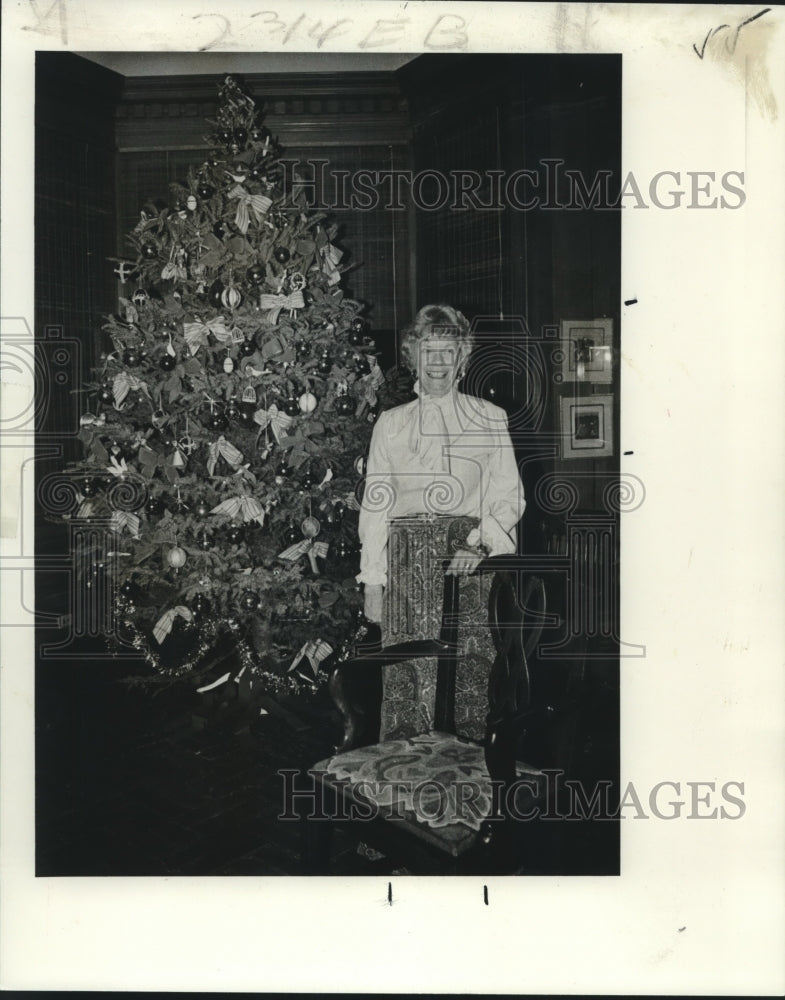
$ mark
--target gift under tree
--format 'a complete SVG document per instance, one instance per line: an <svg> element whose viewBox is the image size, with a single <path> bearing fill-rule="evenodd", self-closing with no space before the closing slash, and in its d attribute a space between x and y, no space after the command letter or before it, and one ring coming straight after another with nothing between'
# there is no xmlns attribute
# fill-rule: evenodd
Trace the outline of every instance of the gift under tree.
<svg viewBox="0 0 785 1000"><path fill-rule="evenodd" d="M280 160L282 151L263 124L254 100L229 76L219 88L218 110L209 135L211 154L171 188L167 208L146 207L128 240L134 251L115 268L123 287L119 311L103 325L111 343L89 383L82 431L85 459L70 470L78 487L76 518L107 519L115 554L105 571L112 573L120 638L134 645L163 676L197 675L208 651L229 645L238 652L235 669L266 691L317 684L320 662L337 651L358 618L356 514L366 449L384 380L360 304L341 291L342 255L328 217L309 208L303 187Z"/></svg>

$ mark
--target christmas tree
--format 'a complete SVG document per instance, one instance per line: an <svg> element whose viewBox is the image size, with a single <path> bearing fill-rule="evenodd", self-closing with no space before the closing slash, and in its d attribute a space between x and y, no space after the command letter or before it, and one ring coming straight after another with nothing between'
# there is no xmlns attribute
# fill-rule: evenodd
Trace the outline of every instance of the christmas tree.
<svg viewBox="0 0 785 1000"><path fill-rule="evenodd" d="M325 214L309 208L301 180L287 172L280 147L263 124L254 100L236 80L228 76L219 88L218 109L208 138L209 158L172 185L167 207L146 207L128 239L134 252L115 266L123 288L119 309L103 326L112 343L85 389L92 398L82 419L83 460L70 469L78 485L74 518L107 518L117 556L110 564L121 641L136 646L161 676L198 676L208 651L229 646L237 652L235 670L264 690L293 690L318 683L320 662L336 654L362 618L359 608L357 519L365 454L384 383L362 305L341 291L342 251L335 245L336 229Z"/></svg>

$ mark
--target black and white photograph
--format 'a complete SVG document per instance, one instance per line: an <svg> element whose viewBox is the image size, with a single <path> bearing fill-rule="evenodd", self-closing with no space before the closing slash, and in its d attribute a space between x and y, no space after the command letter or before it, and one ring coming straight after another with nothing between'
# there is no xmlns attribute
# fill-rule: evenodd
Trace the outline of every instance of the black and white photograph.
<svg viewBox="0 0 785 1000"><path fill-rule="evenodd" d="M571 444L610 458L574 474L558 450L560 386L553 363L563 315L609 315L618 329L620 213L575 202L599 180L612 199L620 190L621 62L619 56L419 55L383 71L362 55L340 73L311 58L311 72L179 75L177 65L208 70L226 57L160 56L161 75L136 75L133 54L121 53L119 74L108 57L40 52L36 61L36 325L56 366L39 433L36 608L47 615L36 633L36 871L41 875L618 874L618 462L579 422Z"/></svg>
<svg viewBox="0 0 785 1000"><path fill-rule="evenodd" d="M369 949L387 933L396 950L415 932L461 954L450 972L419 942L416 962L435 961L432 980L406 968L394 990L597 991L776 992L784 976L773 945L785 916L764 885L782 885L780 791L764 806L782 745L780 567L771 562L782 528L756 511L762 491L781 483L782 462L749 413L772 398L782 352L767 348L761 366L740 346L783 334L783 304L764 295L783 265L782 192L765 188L782 162L782 19L777 9L709 6L678 18L656 5L456 4L281 5L278 11L173 9L81 2L17 10L3 43L3 649L4 871L12 872L2 953L15 953L8 988L220 988L222 964L210 950L268 935L222 987L237 990L322 988L315 969L299 969L295 943L349 919L364 960L328 988L377 991ZM123 914L126 957L134 939L158 956L149 971L94 975L76 940L107 931L110 906ZM51 971L40 975L21 956L22 930L7 931L14 909L38 905L54 898ZM630 934L642 898L635 942L614 974L598 967L597 936ZM723 980L713 965L737 934L760 971ZM534 969L517 969L510 928L533 926L541 945ZM716 900L742 879L763 907L751 923ZM177 933L161 953L140 888L149 885ZM507 927L492 950L499 978L487 980L472 951L489 947L491 920ZM352 956L334 934L315 951L323 971ZM553 969L559 927L576 946L576 971ZM779 218L764 255L756 225ZM195 957L188 928L200 925L205 954ZM15 67L25 96L7 96ZM754 629L777 619L762 647Z"/></svg>

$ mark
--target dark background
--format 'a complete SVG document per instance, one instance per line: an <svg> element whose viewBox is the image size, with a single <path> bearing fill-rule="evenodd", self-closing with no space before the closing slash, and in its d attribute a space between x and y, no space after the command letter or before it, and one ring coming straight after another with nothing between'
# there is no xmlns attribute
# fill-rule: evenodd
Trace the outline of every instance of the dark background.
<svg viewBox="0 0 785 1000"><path fill-rule="evenodd" d="M601 612L551 636L560 653L541 665L544 688L575 687L581 709L557 735L542 733L543 754L586 778L618 777L618 523L605 494L618 476L618 416L613 458L564 461L558 456L559 397L592 393L592 385L560 385L551 355L560 319L611 317L616 359L619 351L620 215L608 210L419 211L409 204L406 211L335 211L347 259L359 265L344 280L351 294L366 302L384 367L396 361L396 333L425 302L445 301L486 322L468 386L507 407L527 494L527 512L521 527L522 551L572 555L550 583L553 608L564 617L589 592ZM274 830L275 767L307 765L323 756L334 734L332 717L316 705L303 730L281 715L271 717L263 741L199 730L183 693L170 689L155 698L117 683L135 664L107 660L99 634L56 624L58 615L85 613L85 596L70 593L76 546L63 523L42 514L38 519L36 601L40 621L36 675L37 869L39 874L284 873L295 871L295 853ZM75 435L83 406L74 390L104 348L100 317L115 309L119 288L107 257L127 255L124 238L146 200L167 197L169 181L178 179L206 153L204 119L215 112L218 76L123 77L72 54L38 53L36 72L36 339L50 373L56 351L65 381L47 378L38 427L38 488L78 449ZM555 157L590 179L603 168L621 176L621 58L616 56L443 56L417 57L395 73L245 74L244 81L266 112L266 123L293 160L329 159L328 170L373 169L512 171ZM551 868L577 872L618 870L617 827L579 824L580 832L555 834ZM555 478L571 487L566 502L549 502L546 485ZM613 383L596 391L613 393L619 414L617 364ZM360 873L352 853L347 847L346 871ZM600 551L612 569L601 573Z"/></svg>

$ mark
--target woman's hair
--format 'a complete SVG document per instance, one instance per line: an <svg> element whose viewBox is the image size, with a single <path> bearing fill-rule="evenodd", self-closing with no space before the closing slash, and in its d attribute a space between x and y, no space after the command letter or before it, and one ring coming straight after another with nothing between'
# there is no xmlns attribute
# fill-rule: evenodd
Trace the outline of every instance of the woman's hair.
<svg viewBox="0 0 785 1000"><path fill-rule="evenodd" d="M405 363L412 371L417 372L420 341L430 338L455 338L459 345L464 346L465 353L464 360L469 357L474 345L474 338L468 322L461 312L446 304L431 304L423 307L418 311L414 319L402 332L401 351Z"/></svg>

